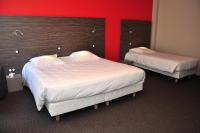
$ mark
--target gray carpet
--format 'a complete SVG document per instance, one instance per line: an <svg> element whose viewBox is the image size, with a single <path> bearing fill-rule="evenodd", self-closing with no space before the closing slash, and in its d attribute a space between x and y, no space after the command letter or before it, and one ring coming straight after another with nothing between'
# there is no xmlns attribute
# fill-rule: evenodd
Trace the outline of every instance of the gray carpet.
<svg viewBox="0 0 200 133"><path fill-rule="evenodd" d="M182 79L178 84L174 83L173 79L162 75L150 72L147 72L147 78L144 87L144 91L140 92L134 99L131 95L120 98L111 102L109 107L105 107L102 103L97 111L92 108L94 107L89 107L62 115L60 122L56 122L55 119L50 117L50 116L45 108L39 112L37 110L34 102L33 97L28 89L20 92L10 93L5 99L0 101L0 133L76 133L74 132L83 133L154 133L200 133L200 78L195 76L190 79L186 78Z"/></svg>

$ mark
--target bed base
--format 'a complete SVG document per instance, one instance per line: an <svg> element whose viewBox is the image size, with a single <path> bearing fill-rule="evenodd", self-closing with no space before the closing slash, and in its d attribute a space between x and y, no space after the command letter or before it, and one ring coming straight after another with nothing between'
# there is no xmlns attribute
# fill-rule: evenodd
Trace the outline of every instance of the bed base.
<svg viewBox="0 0 200 133"><path fill-rule="evenodd" d="M148 70L162 74L168 76L175 78L175 83L178 83L178 81L180 78L187 77L187 75L190 79L191 75L192 75L196 73L197 69L198 68L193 68L188 70L178 71L177 71L173 73L166 72L162 71L152 68L146 66L136 63L132 63L132 65L142 68Z"/></svg>
<svg viewBox="0 0 200 133"><path fill-rule="evenodd" d="M55 115L56 121L60 121L60 115L57 115L56 117Z"/></svg>
<svg viewBox="0 0 200 133"><path fill-rule="evenodd" d="M117 98L130 94L134 94L135 97L135 93L142 90L143 88L143 81L142 81L138 83L133 85L116 90L103 94L101 94L84 98L74 99L60 102L54 103L48 103L48 101L45 105L48 111L52 117L56 116L56 121L59 121L60 119L60 115L66 113L70 112L86 107L94 105L94 108L97 109L98 109L98 104L101 103L105 102L106 106L108 106L110 105L109 101L110 101Z"/></svg>
<svg viewBox="0 0 200 133"><path fill-rule="evenodd" d="M98 104L96 104L95 106L94 104L94 109L97 110L98 108Z"/></svg>
<svg viewBox="0 0 200 133"><path fill-rule="evenodd" d="M111 105L110 104L110 102L108 101L104 104L107 106Z"/></svg>

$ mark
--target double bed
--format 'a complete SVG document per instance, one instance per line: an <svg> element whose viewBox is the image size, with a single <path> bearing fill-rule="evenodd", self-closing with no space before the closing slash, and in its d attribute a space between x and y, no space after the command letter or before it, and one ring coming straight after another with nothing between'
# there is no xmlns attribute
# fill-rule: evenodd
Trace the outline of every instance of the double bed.
<svg viewBox="0 0 200 133"><path fill-rule="evenodd" d="M162 53L145 47L136 47L138 48L133 48L128 51L125 56L124 61L129 63L138 67L142 68L156 72L175 78L175 82L178 82L178 79L195 74L197 71L198 59L193 58L189 57L175 55L166 53Z"/></svg>
<svg viewBox="0 0 200 133"><path fill-rule="evenodd" d="M24 85L29 87L34 97L37 108L40 111L45 105L51 116L56 116L56 120L59 120L61 114L73 111L82 108L94 105L96 109L98 103L106 102L108 106L109 101L126 95L131 94L135 95L135 93L143 89L143 85L145 78L145 72L141 69L136 67L107 60L99 57L87 51L81 51L79 52L73 52L70 56L62 57L56 57L56 55L43 56L34 58L24 65L22 73L23 81Z"/></svg>

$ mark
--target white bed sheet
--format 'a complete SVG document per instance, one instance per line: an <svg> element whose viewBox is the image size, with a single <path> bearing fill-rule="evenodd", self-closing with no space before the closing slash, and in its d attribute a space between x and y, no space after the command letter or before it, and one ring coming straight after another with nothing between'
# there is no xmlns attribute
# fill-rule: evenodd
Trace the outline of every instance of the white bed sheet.
<svg viewBox="0 0 200 133"><path fill-rule="evenodd" d="M169 73L173 73L177 71L180 71L192 69L196 67L197 67L198 61L198 59L187 57L174 55L172 54L168 54L155 51L153 53L151 49L151 52L143 53L139 53L131 51L127 52L125 56L125 60L130 61L132 61L139 64L152 68L162 71L169 72Z"/></svg>
<svg viewBox="0 0 200 133"><path fill-rule="evenodd" d="M35 65L30 62L25 65L22 73L24 82L30 89L34 97L36 104L38 110L40 110L46 102L53 103L60 102L73 99L87 97L103 93L105 93L131 85L139 82L144 81L145 75L143 70L135 67L106 60L101 58L96 60L90 61L80 62L76 62L67 58L61 58L64 60L64 64L57 64L45 66L41 66Z"/></svg>

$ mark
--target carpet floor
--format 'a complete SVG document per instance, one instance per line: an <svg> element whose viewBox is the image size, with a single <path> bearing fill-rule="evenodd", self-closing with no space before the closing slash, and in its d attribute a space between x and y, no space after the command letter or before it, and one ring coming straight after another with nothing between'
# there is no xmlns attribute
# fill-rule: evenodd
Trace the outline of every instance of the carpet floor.
<svg viewBox="0 0 200 133"><path fill-rule="evenodd" d="M148 133L200 133L200 77L194 76L190 79L186 78L182 79L176 84L173 79L165 76L148 71L146 80L144 86L144 90L138 93L134 98L130 95L111 101L109 107L104 106L104 104L100 104L99 109L94 111L93 106L61 115L61 121L56 123L55 118L50 117L45 107L39 112L37 111L33 97L28 89L24 89L24 91L9 93L6 98L0 101L0 133L77 133Z"/></svg>

